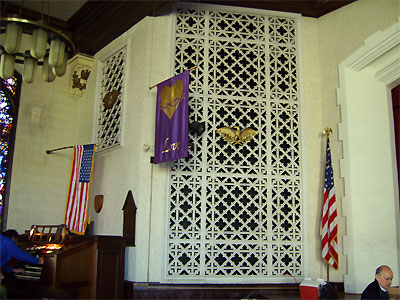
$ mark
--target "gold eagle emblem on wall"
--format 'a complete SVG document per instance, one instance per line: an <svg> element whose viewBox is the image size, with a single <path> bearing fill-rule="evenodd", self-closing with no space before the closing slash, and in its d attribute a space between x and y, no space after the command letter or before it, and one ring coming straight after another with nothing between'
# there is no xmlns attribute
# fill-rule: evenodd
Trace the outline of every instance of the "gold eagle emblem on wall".
<svg viewBox="0 0 400 300"><path fill-rule="evenodd" d="M252 139L252 138L259 132L255 130L250 128L246 128L242 130L241 131L239 126L236 126L232 127L224 127L217 129L217 132L221 135L222 139L234 145L236 144L243 145Z"/></svg>

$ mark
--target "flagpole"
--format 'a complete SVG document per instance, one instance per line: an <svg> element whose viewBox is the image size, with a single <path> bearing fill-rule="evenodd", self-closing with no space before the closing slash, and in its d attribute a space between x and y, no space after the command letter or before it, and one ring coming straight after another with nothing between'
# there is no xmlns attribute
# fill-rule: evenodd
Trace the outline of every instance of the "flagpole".
<svg viewBox="0 0 400 300"><path fill-rule="evenodd" d="M46 154L49 154L56 151L67 149L73 148L75 146L64 146L66 147L62 147L50 150L46 150Z"/></svg>
<svg viewBox="0 0 400 300"><path fill-rule="evenodd" d="M326 262L327 268L327 280L328 284L330 280L329 272L329 268L331 266L327 263Z"/></svg>
<svg viewBox="0 0 400 300"><path fill-rule="evenodd" d="M52 154L50 153L55 152L61 150L73 148L75 146L65 146L63 147L57 148L49 150L46 150L46 154ZM98 146L98 144L93 144L96 146Z"/></svg>
<svg viewBox="0 0 400 300"><path fill-rule="evenodd" d="M154 159L152 156L150 159L151 166L150 187L150 194L149 213L149 219L148 238L148 253L147 272L147 287L149 286L149 282L150 264L150 256L151 236L151 228L152 208L152 202L153 178L153 173Z"/></svg>
<svg viewBox="0 0 400 300"><path fill-rule="evenodd" d="M149 87L149 91L150 90L156 87L161 83L163 82L161 82L159 83ZM194 66L188 69L190 71L191 71L197 68L197 65Z"/></svg>
<svg viewBox="0 0 400 300"><path fill-rule="evenodd" d="M323 130L323 134L327 136L327 140L329 140L329 137L332 132L333 134L333 130L331 128L327 127ZM328 262L326 262L327 269L326 273L327 271L327 281L329 284L330 278L330 274L329 272L330 266Z"/></svg>

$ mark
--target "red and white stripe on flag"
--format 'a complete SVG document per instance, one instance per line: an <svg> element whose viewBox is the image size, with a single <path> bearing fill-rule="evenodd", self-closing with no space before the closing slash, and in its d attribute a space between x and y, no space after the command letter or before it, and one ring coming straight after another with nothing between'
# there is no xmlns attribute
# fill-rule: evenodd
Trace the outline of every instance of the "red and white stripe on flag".
<svg viewBox="0 0 400 300"><path fill-rule="evenodd" d="M325 180L324 186L323 205L321 225L322 245L322 256L325 261L335 269L338 269L338 248L337 235L338 233L337 218L336 199L334 185L333 172L331 160L331 154L330 149L329 136L327 140L326 155Z"/></svg>
<svg viewBox="0 0 400 300"><path fill-rule="evenodd" d="M74 146L70 182L66 206L65 221L66 227L72 232L79 234L84 234L87 223L87 217L88 203L90 188L90 182L92 170L95 145L91 144L89 145L82 145Z"/></svg>

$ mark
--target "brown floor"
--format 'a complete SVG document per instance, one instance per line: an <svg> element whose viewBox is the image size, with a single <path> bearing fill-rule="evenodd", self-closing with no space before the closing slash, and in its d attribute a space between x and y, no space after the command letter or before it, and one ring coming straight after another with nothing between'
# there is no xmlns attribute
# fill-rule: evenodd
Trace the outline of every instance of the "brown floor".
<svg viewBox="0 0 400 300"><path fill-rule="evenodd" d="M269 299L282 300L302 300L300 294L299 286L295 284L276 285L232 285L158 285L134 284L130 283L125 285L124 293L126 299L161 300L168 299L181 300L212 300L216 299L221 300L229 299L246 300L244 299L253 300ZM78 299L78 297L72 293L65 290L57 290L40 288L35 284L30 285L30 282L24 281L24 289L21 285L21 280L10 281L4 280L3 283L8 283L8 299ZM342 292L337 292L337 300L359 300L361 295L345 294ZM336 284L335 289L342 289L342 286Z"/></svg>
<svg viewBox="0 0 400 300"><path fill-rule="evenodd" d="M355 300L355 299L359 300L361 296L360 294L342 294L340 295L340 294L338 295L339 299L351 300Z"/></svg>
<svg viewBox="0 0 400 300"><path fill-rule="evenodd" d="M296 295L289 293L279 293L263 292L251 293L245 294L233 291L228 291L224 293L212 293L208 292L204 293L199 293L195 291L192 293L176 293L172 292L152 293L141 294L141 295L136 294L133 299L148 299L146 300L155 299L159 300L170 299L188 299L192 300L215 299L223 300L228 299L253 300L264 299L287 300L305 300L301 299L300 295ZM359 300L361 295L356 295L339 293L337 299L340 300Z"/></svg>
<svg viewBox="0 0 400 300"><path fill-rule="evenodd" d="M132 290L125 291L125 299L144 299L149 300L153 299L162 300L166 299L199 300L205 299L208 300L219 299L217 300L234 299L242 300L247 299L256 300L261 299L292 300L302 300L300 294L298 286L278 287L279 286L267 287L257 287L253 288L248 286L235 288L235 285L231 285L224 287L207 286L203 287L195 286L180 287L180 288L164 286L157 286L135 285ZM336 300L359 300L361 295L347 294L338 291Z"/></svg>

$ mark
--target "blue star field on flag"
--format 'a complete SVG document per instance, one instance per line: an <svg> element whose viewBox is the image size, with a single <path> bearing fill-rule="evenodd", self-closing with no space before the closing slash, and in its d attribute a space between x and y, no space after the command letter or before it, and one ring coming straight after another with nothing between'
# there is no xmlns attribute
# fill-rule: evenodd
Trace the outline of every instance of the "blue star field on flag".
<svg viewBox="0 0 400 300"><path fill-rule="evenodd" d="M83 145L84 149L83 154L80 171L79 182L88 183L90 179L93 151L93 144L91 145Z"/></svg>
<svg viewBox="0 0 400 300"><path fill-rule="evenodd" d="M333 176L333 172L331 160L330 145L329 140L327 141L326 160L325 179L325 188L326 190L330 190L333 188L334 184Z"/></svg>

